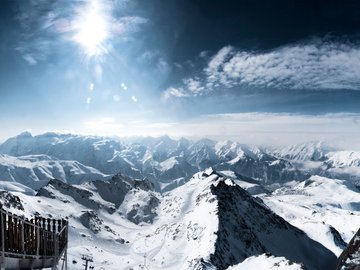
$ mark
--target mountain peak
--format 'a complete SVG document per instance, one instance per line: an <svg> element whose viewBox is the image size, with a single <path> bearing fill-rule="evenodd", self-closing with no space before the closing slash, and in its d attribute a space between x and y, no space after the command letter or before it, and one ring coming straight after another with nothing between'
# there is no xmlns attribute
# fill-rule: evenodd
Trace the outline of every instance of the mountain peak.
<svg viewBox="0 0 360 270"><path fill-rule="evenodd" d="M323 246L310 238L302 231L293 226L270 210L261 200L253 197L247 192L239 186L225 179L220 179L216 185L211 185L211 192L217 197L218 211L218 218L219 222L215 247L215 251L210 257L211 262L219 269L225 269L229 266L239 263L249 256L259 255L265 253L269 253L279 257L284 257L291 261L303 263L307 269L331 269L331 266L335 264L336 257L333 253Z"/></svg>
<svg viewBox="0 0 360 270"><path fill-rule="evenodd" d="M14 137L15 138L30 138L34 137L32 135L29 131L25 131L21 133Z"/></svg>

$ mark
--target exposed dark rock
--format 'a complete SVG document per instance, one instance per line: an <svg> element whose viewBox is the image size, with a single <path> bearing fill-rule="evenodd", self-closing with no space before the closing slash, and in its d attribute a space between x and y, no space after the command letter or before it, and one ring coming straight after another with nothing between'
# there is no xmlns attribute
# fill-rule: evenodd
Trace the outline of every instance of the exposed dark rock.
<svg viewBox="0 0 360 270"><path fill-rule="evenodd" d="M100 218L99 217L96 212L92 211L85 211L80 217L80 221L82 224L84 226L89 229L95 233L97 233L101 231L101 225L103 224L103 220Z"/></svg>
<svg viewBox="0 0 360 270"><path fill-rule="evenodd" d="M50 198L57 198L55 191L61 193L59 200L65 202L69 201L62 196L65 195L72 197L75 201L91 209L96 210L102 208L106 209L110 213L115 213L115 208L110 204L103 205L99 202L94 199L94 193L86 189L76 187L72 185L68 184L56 179L51 179L48 184L39 190L36 196L42 196Z"/></svg>
<svg viewBox="0 0 360 270"><path fill-rule="evenodd" d="M336 268L336 270L360 270L360 228L351 240L344 251L342 252L337 261Z"/></svg>
<svg viewBox="0 0 360 270"><path fill-rule="evenodd" d="M144 202L140 203L136 203L132 205L131 210L126 213L126 218L136 224L138 224L141 222L152 223L154 219L157 215L155 210L157 206L158 206L160 202L159 199L152 194L149 194L148 198Z"/></svg>
<svg viewBox="0 0 360 270"><path fill-rule="evenodd" d="M229 180L220 180L219 184L211 186L211 192L217 196L219 225L215 247L215 252L210 257L210 262L220 270L226 269L231 265L238 264L248 257L262 254L267 252L275 256L284 257L290 261L303 263L307 269L332 269L336 262L336 256L330 251L319 243L311 239L302 231L291 225L282 218L274 213L265 205L261 201L254 198L247 192L240 187L234 184Z"/></svg>
<svg viewBox="0 0 360 270"><path fill-rule="evenodd" d="M339 248L344 249L346 248L347 244L342 238L340 234L334 227L330 226L329 225L329 229L331 233L333 236L334 243L339 247Z"/></svg>
<svg viewBox="0 0 360 270"><path fill-rule="evenodd" d="M3 205L8 208L13 208L18 209L23 211L24 209L24 208L19 197L7 191L0 191L0 199Z"/></svg>
<svg viewBox="0 0 360 270"><path fill-rule="evenodd" d="M130 178L121 174L116 174L110 180L106 181L92 181L91 184L96 188L96 192L98 192L101 197L106 201L108 201L114 204L117 209L120 206L124 199L127 193L132 189L136 188L141 189L145 191L153 191L154 187L152 183L146 179L140 180Z"/></svg>

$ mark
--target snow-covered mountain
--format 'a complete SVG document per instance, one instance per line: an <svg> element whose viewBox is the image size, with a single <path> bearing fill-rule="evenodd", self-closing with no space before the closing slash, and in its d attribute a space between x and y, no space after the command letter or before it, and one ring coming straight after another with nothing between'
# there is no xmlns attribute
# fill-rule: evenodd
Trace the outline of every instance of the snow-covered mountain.
<svg viewBox="0 0 360 270"><path fill-rule="evenodd" d="M67 218L70 223L69 257L72 262L71 269L83 269L79 259L83 253L92 255L97 267L107 269L143 269L251 269L256 265L256 269L334 269L336 256L340 255L357 230L360 223L359 189L360 171L360 153L352 151L334 149L322 143L316 142L284 148L266 148L252 147L230 141L215 141L204 139L195 142L183 138L178 140L165 136L157 138L136 138L124 140L113 138L50 133L34 136L29 133L24 133L5 141L0 147L0 202L17 214L31 216L39 214L51 217Z"/></svg>
<svg viewBox="0 0 360 270"><path fill-rule="evenodd" d="M331 269L336 263L336 256L327 248L270 210L261 199L253 197L236 183L244 182L238 179L235 181L209 169L194 175L187 183L165 194L156 193L148 180L135 180L119 175L114 176L111 180L86 182L80 185L70 185L58 180L52 180L34 196L18 191L11 191L11 198L0 196L0 200L14 212L28 216L39 214L59 218L67 218L70 224L69 237L69 261L72 269L82 269L80 258L82 254L88 254L94 257L94 263L98 268L113 269L224 269L234 265L233 269L251 269L240 267L257 261L276 262L280 265L288 265L290 269L301 269L302 265L308 269ZM244 262L247 257L253 258ZM6 200L14 202L6 204Z"/></svg>
<svg viewBox="0 0 360 270"><path fill-rule="evenodd" d="M204 139L194 142L183 138L176 140L166 136L156 138L148 137L122 141L118 139L102 137L51 133L34 136L26 132L9 139L0 145L0 179L20 182L34 188L39 187L52 178L60 179L70 183L80 183L84 180L95 179L103 179L110 175L120 173L135 178L146 178L155 184L155 189L165 191L170 190L186 182L195 173L211 166L217 170L222 171L229 170L246 177L250 177L267 185L275 183L284 183L295 180L302 181L313 175L319 175L330 178L351 180L355 183L360 183L360 152L336 150L321 142L311 142L304 144L274 149L266 148L250 147L233 141L215 141Z"/></svg>
<svg viewBox="0 0 360 270"><path fill-rule="evenodd" d="M300 160L305 161L309 160L316 161L320 161L326 159L326 154L335 149L331 147L325 143L321 141L312 141L300 144L277 148L273 149L272 153L283 158L291 160Z"/></svg>
<svg viewBox="0 0 360 270"><path fill-rule="evenodd" d="M246 146L235 142L227 141L217 142L205 139L194 142L184 139L175 140L165 136L157 138L141 138L125 143L117 139L92 136L85 136L66 134L47 133L33 137L30 133L26 132L9 139L0 145L0 154L21 158L25 156L45 156L58 161L76 161L79 166L85 167L101 175L112 175L120 172L125 175L136 178L146 178L153 182L158 190L169 190L189 180L193 174L206 168L212 166L218 170L231 170L244 176L251 177L270 184L276 182L285 182L293 180L304 180L309 176L306 170L298 170L290 161L274 156L259 148ZM66 176L60 177L55 174L54 177L69 182L74 181ZM0 171L0 179L9 179L8 175L3 176ZM39 177L40 180L48 180L48 177Z"/></svg>
<svg viewBox="0 0 360 270"><path fill-rule="evenodd" d="M354 183L360 186L360 152L348 150L336 149L322 142L310 142L307 143L274 149L267 149L267 152L278 158L287 160L289 162L299 170L304 171L311 175L321 175L329 178L350 180Z"/></svg>
<svg viewBox="0 0 360 270"><path fill-rule="evenodd" d="M269 194L258 195L271 209L293 225L303 230L312 238L330 249L338 256L349 242L358 228L360 223L360 215L359 192L358 188L348 181L344 180L331 179L318 176L313 176L302 182L294 182L288 183Z"/></svg>
<svg viewBox="0 0 360 270"><path fill-rule="evenodd" d="M77 161L69 160L61 160L45 155L35 155L21 156L17 157L0 154L0 179L4 181L18 182L34 189L38 189L47 183L51 179L55 178L69 183L76 184L93 179L101 179L101 180L109 178L109 176L104 174L96 169L84 165Z"/></svg>

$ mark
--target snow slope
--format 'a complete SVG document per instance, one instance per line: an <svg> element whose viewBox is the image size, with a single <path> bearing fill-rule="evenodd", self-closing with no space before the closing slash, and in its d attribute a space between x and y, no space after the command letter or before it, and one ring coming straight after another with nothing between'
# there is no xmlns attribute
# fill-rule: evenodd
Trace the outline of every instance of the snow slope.
<svg viewBox="0 0 360 270"><path fill-rule="evenodd" d="M360 215L359 192L357 188L348 181L332 179L318 176L312 176L311 178L300 183L293 182L276 190L270 194L259 195L272 210L287 220L293 225L305 231L312 238L330 249L338 256L342 251L350 240L358 228L360 223Z"/></svg>
<svg viewBox="0 0 360 270"><path fill-rule="evenodd" d="M70 183L75 184L85 181L83 180L98 179L106 179L110 177L91 167L86 166L76 161L62 160L58 160L46 155L34 155L14 157L0 154L0 180L15 182L23 184L33 189L37 189L46 184L51 179L57 178Z"/></svg>
<svg viewBox="0 0 360 270"><path fill-rule="evenodd" d="M303 266L299 264L286 260L284 257L276 257L263 254L264 255L257 256L253 256L248 258L243 262L235 266L230 267L226 270L304 270Z"/></svg>
<svg viewBox="0 0 360 270"><path fill-rule="evenodd" d="M94 265L99 268L110 269L174 269L224 269L242 262L249 256L260 256L268 251L278 257L283 257L287 260L303 263L309 269L325 269L336 262L335 255L323 246L311 239L302 231L292 226L283 219L275 214L260 200L254 198L230 179L209 169L194 175L189 182L163 195L155 192L150 182L145 180L136 180L118 175L107 181L94 181L77 185L70 185L55 179L40 190L36 197L17 191L12 192L12 196L18 196L19 201L13 198L16 208L10 205L11 211L29 216L37 214L59 218L67 218L70 224L69 237L69 259L72 269L82 269L80 258L83 253L94 257ZM280 259L280 265L286 264L284 259Z"/></svg>

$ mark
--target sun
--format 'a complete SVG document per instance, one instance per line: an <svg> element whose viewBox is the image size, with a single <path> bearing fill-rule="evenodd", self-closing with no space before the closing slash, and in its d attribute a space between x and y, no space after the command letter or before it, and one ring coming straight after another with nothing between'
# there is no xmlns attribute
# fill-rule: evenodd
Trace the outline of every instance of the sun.
<svg viewBox="0 0 360 270"><path fill-rule="evenodd" d="M74 34L73 38L75 42L79 44L83 49L85 54L90 57L93 56L97 56L106 53L106 50L104 42L108 39L110 34L109 29L108 17L101 5L101 2L97 0L91 0L79 11L74 23Z"/></svg>

